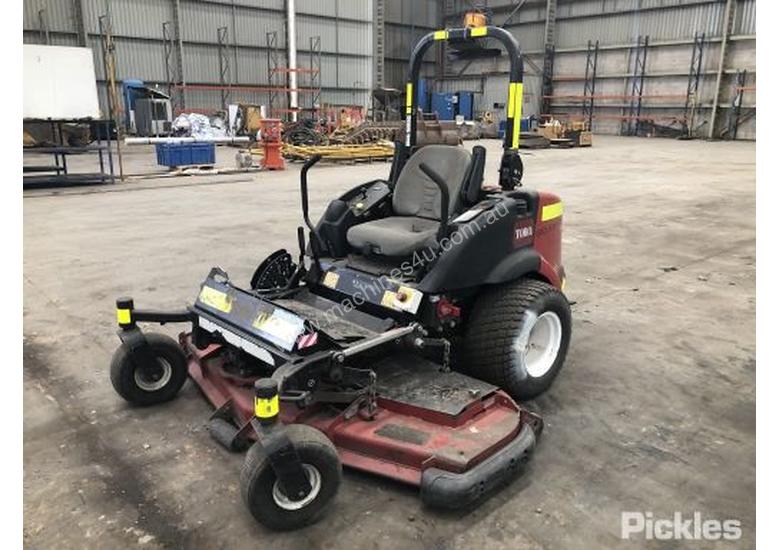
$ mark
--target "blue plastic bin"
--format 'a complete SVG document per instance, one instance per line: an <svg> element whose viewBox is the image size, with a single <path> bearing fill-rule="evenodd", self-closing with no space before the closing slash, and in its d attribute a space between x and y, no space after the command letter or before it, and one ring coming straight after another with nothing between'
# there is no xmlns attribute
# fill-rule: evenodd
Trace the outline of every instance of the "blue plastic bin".
<svg viewBox="0 0 780 550"><path fill-rule="evenodd" d="M162 166L175 167L189 165L211 165L215 164L215 143L183 143L179 144L171 143L161 143L156 145L157 163Z"/></svg>

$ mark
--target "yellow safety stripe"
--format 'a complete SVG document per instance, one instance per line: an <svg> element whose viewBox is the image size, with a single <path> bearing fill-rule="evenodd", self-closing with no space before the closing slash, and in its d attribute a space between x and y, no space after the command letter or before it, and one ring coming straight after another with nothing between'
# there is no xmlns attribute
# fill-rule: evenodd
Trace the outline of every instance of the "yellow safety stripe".
<svg viewBox="0 0 780 550"><path fill-rule="evenodd" d="M510 82L509 89L509 95L507 107L507 118L512 120L512 133L511 148L519 148L519 142L521 122L522 112L523 86L523 82Z"/></svg>
<svg viewBox="0 0 780 550"><path fill-rule="evenodd" d="M563 205L561 201L543 206L541 216L541 221L544 222L552 220L562 216L563 212Z"/></svg>
<svg viewBox="0 0 780 550"><path fill-rule="evenodd" d="M126 325L131 323L131 313L130 309L117 309L116 314L117 312L117 320L118 324L122 325Z"/></svg>
<svg viewBox="0 0 780 550"><path fill-rule="evenodd" d="M507 118L514 118L514 109L515 103L514 98L516 87L514 82L510 82L509 86L507 110Z"/></svg>
<svg viewBox="0 0 780 550"><path fill-rule="evenodd" d="M406 85L406 114L408 115L412 114L413 94L414 93L413 88L413 83L409 82Z"/></svg>
<svg viewBox="0 0 780 550"><path fill-rule="evenodd" d="M521 113L522 109L523 82L510 82L509 88L507 110L507 115L510 119Z"/></svg>
<svg viewBox="0 0 780 550"><path fill-rule="evenodd" d="M470 36L473 37L486 36L487 34L487 27L478 27L470 29Z"/></svg>
<svg viewBox="0 0 780 550"><path fill-rule="evenodd" d="M277 395L269 399L255 397L254 406L255 416L259 418L272 418L279 414L279 396Z"/></svg>
<svg viewBox="0 0 780 550"><path fill-rule="evenodd" d="M514 104L514 118L512 142L512 148L518 148L519 144L521 124L522 112L523 86L523 82L515 83Z"/></svg>
<svg viewBox="0 0 780 550"><path fill-rule="evenodd" d="M447 40L448 38L448 31L446 30L438 30L434 32L434 40Z"/></svg>

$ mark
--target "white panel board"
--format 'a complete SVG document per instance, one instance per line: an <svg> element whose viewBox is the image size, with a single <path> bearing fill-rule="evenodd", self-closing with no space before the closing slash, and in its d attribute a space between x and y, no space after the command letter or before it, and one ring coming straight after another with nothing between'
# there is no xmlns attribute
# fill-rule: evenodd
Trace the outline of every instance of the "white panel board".
<svg viewBox="0 0 780 550"><path fill-rule="evenodd" d="M51 118L55 119L76 118L100 118L93 54L91 48L36 45L24 44L24 97L23 118Z"/></svg>

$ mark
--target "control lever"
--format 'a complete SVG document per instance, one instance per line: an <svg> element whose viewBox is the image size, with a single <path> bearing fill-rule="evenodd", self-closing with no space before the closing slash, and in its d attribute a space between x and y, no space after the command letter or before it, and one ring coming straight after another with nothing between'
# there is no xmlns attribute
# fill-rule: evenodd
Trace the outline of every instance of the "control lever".
<svg viewBox="0 0 780 550"><path fill-rule="evenodd" d="M299 250L299 266L303 266L305 255L305 244L306 246L305 238L305 234L304 230L302 226L298 226L297 231L297 235Z"/></svg>
<svg viewBox="0 0 780 550"><path fill-rule="evenodd" d="M322 159L322 155L314 155L303 164L300 175L300 189L304 222L311 232L315 234L315 228L309 217L308 183L308 170Z"/></svg>
<svg viewBox="0 0 780 550"><path fill-rule="evenodd" d="M320 252L327 250L309 217L308 182L308 170L322 159L322 155L314 155L304 163L301 170L300 179L300 189L302 205L302 209L304 221L312 236L311 241L311 246L313 261L313 271L316 278L319 278L322 272L322 268L319 259Z"/></svg>

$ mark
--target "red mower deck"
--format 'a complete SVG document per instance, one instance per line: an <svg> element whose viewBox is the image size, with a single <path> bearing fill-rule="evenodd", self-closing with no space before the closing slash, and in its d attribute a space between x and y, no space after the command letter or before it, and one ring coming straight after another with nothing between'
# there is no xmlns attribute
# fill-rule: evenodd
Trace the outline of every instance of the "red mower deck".
<svg viewBox="0 0 780 550"><path fill-rule="evenodd" d="M390 358L374 366L380 381L377 399L378 407L372 419L330 406L322 405L302 409L293 403L281 403L280 418L284 424L301 423L320 429L336 446L343 464L349 467L422 487L423 498L428 503L449 507L460 507L510 476L530 458L542 420L519 406L496 386L453 372L441 372L438 365L410 354ZM254 439L256 435L249 422L253 419L254 379L240 379L222 369L221 345L211 345L202 351L195 347L189 334L182 333L180 341L187 354L189 374L218 412L239 427L237 435ZM430 485L443 476L460 480L458 494L439 499ZM455 497L459 499L458 503L446 501Z"/></svg>

